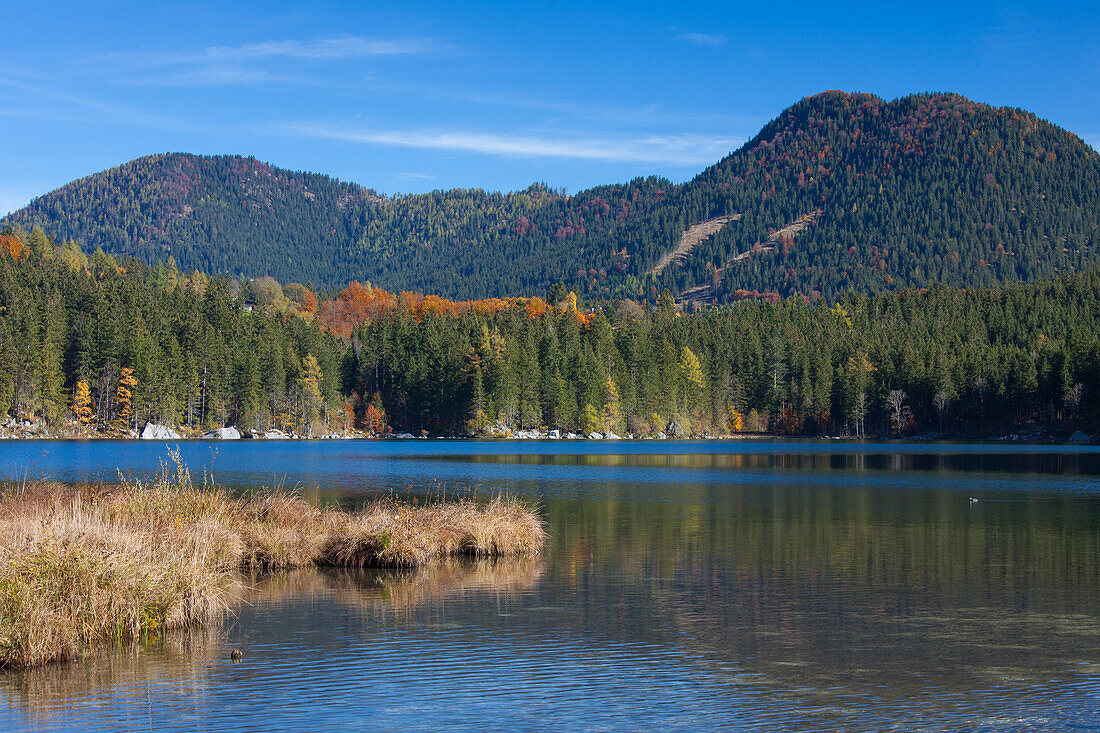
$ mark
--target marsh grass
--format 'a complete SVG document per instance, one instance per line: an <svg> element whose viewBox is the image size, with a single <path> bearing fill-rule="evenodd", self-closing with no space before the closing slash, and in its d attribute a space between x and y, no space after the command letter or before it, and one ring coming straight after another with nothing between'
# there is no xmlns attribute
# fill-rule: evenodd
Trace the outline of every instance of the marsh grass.
<svg viewBox="0 0 1100 733"><path fill-rule="evenodd" d="M240 644L239 630L233 622L193 629L161 632L153 645L131 639L90 647L78 663L16 669L0 675L0 694L12 705L27 711L28 719L39 728L59 729L92 698L98 699L106 692L135 704L144 699L151 685L158 696L183 697L208 694L213 666L230 664L229 651ZM352 611L411 619L419 609L447 604L454 598L484 593L504 602L536 589L546 569L538 555L514 558L473 560L457 557L417 569L388 568L384 569L303 568L289 571L245 572L240 602L267 609L305 596ZM252 657L253 649L244 647L246 661Z"/></svg>
<svg viewBox="0 0 1100 733"><path fill-rule="evenodd" d="M177 458L175 470L162 470L153 482L126 481L115 487L37 483L0 495L0 664L26 666L79 657L97 642L133 639L212 622L227 611L241 584L241 570L281 570L309 566L413 568L433 564L454 556L499 556L537 553L547 537L540 515L515 500L498 496L482 504L470 499L418 506L390 498L374 502L353 513L318 507L294 495L279 492L240 497L208 483L196 487Z"/></svg>

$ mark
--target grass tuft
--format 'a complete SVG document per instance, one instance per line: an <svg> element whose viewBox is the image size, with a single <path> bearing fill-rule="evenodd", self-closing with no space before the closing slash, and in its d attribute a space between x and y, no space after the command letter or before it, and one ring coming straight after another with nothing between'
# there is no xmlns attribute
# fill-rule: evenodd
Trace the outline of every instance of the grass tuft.
<svg viewBox="0 0 1100 733"><path fill-rule="evenodd" d="M0 665L30 666L82 656L94 643L155 635L168 630L208 624L225 613L240 585L240 571L292 569L309 565L406 568L437 564L448 557L536 554L547 539L541 516L512 498L497 497L484 504L467 500L416 506L393 500L378 501L355 513L321 509L298 497L281 492L241 498L215 486L196 487L177 459L175 472L164 470L149 484L128 480L118 487L81 486L41 483L0 495Z"/></svg>

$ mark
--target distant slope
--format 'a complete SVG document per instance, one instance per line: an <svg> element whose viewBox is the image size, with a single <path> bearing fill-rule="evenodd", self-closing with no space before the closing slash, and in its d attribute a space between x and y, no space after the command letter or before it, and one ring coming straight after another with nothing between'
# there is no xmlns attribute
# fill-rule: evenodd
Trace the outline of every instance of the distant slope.
<svg viewBox="0 0 1100 733"><path fill-rule="evenodd" d="M682 201L701 201L711 211L724 207L744 212L742 220L696 248L681 268L670 268L665 281L682 291L711 280L717 267L723 270L713 294L719 300L728 299L737 289L809 294L816 290L829 295L849 289L867 291L923 284L935 280L963 286L1036 278L1067 270L1078 270L1100 259L1100 156L1076 136L1021 110L989 107L952 94L915 95L888 102L869 95L830 92L804 99L781 114L743 148L700 174L676 193ZM762 247L776 230L820 209L813 226L775 247Z"/></svg>
<svg viewBox="0 0 1100 733"><path fill-rule="evenodd" d="M172 154L150 156L79 180L43 196L4 220L27 228L39 224L53 236L153 260L173 255L181 267L248 277L270 274L282 281L310 281L320 287L337 287L353 279L370 280L391 291L413 289L459 298L530 294L559 279L595 295L655 297L664 286L712 303L736 298L747 292L832 296L848 290L876 291L938 280L962 286L1035 278L1100 262L1100 156L1074 135L1021 110L989 107L952 94L920 94L888 102L870 95L828 92L796 102L740 149L681 185L655 177L595 188L567 197L541 185L509 194L460 189L393 198L321 175L286 171L245 157ZM796 234L776 237L777 231L816 211L814 223ZM741 219L716 226L736 213Z"/></svg>
<svg viewBox="0 0 1100 733"><path fill-rule="evenodd" d="M148 156L79 180L38 198L3 221L29 229L37 224L57 239L76 239L88 250L100 246L110 253L133 255L151 262L173 256L182 268L250 277L271 275L282 281L310 281L320 287L339 287L353 279L372 280L391 290L418 289L447 296L468 297L535 291L549 282L589 271L589 265L612 266L626 259L609 251L591 252L587 243L601 236L606 241L617 241L618 231L631 228L631 218L663 199L674 187L666 180L654 178L592 189L569 199L539 184L510 194L460 189L392 198L322 175L287 171L249 158L175 153Z"/></svg>
<svg viewBox="0 0 1100 733"><path fill-rule="evenodd" d="M719 232L728 223L740 218L740 214L732 214L711 218L690 227L681 235L678 245L672 250L660 258L656 265L646 274L655 276L659 275L673 262L680 263L692 252L697 244Z"/></svg>

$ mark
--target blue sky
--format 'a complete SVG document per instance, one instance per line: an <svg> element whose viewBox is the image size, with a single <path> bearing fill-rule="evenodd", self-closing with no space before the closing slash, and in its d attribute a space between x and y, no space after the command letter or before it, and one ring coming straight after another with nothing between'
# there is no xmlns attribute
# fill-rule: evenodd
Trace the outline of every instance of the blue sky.
<svg viewBox="0 0 1100 733"><path fill-rule="evenodd" d="M0 214L76 178L145 154L168 151L246 154L285 167L326 173L392 194L462 186L512 191L539 180L570 191L653 173L682 181L737 147L794 100L829 88L871 92L887 98L920 91L956 91L986 103L1024 107L1100 145L1100 4L882 3L459 3L267 2L250 3L5 3L0 14L5 39L0 52Z"/></svg>

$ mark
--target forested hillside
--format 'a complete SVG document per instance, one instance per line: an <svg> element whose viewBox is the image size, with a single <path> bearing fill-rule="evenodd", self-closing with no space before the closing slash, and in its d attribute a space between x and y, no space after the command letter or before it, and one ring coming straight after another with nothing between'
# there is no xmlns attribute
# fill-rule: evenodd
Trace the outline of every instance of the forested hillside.
<svg viewBox="0 0 1100 733"><path fill-rule="evenodd" d="M478 298L538 293L557 280L596 296L654 300L664 287L702 303L797 294L831 299L850 290L875 292L936 281L967 287L1043 277L1100 263L1100 156L1077 137L1019 109L989 107L952 94L921 94L887 102L871 95L828 92L798 101L737 151L682 185L653 177L595 188L570 197L541 185L507 195L472 189L390 197L321 175L289 172L251 159L230 156L154 155L74 182L41 197L5 220L29 231L36 225L58 238L155 263L171 254L182 267L212 274L302 280L328 290L366 279L392 291L413 290L449 297ZM727 215L730 221L657 274L651 274L691 226Z"/></svg>
<svg viewBox="0 0 1100 733"><path fill-rule="evenodd" d="M458 302L354 284L321 303L307 286L264 279L242 283L96 252L90 259L72 245L59 246L38 234L0 236L0 412L61 427L74 420L88 430L126 430L154 421L200 429L226 425L307 433L357 427L376 434L391 429L447 434L470 434L542 427L639 435L767 431L794 434L1002 434L1036 423L1057 431L1096 430L1100 416L1100 268L1030 283L964 291L946 286L844 297L832 307L796 296L774 303L753 300L682 315L667 292L655 307L628 300L589 309L559 283L543 298Z"/></svg>

